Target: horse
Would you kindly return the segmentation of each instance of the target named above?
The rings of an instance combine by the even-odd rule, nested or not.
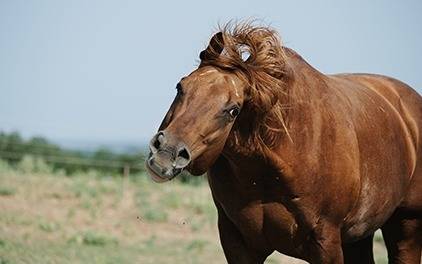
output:
[[[270,254],[275,251],[313,263],[374,263],[372,247],[374,231],[381,228],[388,253],[389,263],[421,263],[422,232],[422,97],[404,82],[386,76],[371,74],[344,74],[326,75],[315,69],[293,50],[283,45],[279,36],[273,28],[241,22],[224,26],[213,35],[206,49],[200,52],[200,66],[177,84],[177,94],[157,132],[150,141],[150,153],[146,161],[146,168],[155,182],[169,181],[185,170],[194,175],[206,174],[218,215],[218,227],[221,245],[228,263],[263,263]]]

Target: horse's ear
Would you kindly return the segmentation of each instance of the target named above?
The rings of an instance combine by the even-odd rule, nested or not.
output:
[[[223,33],[221,32],[217,32],[211,39],[209,44],[207,48],[201,52],[199,56],[201,60],[209,60],[217,58],[220,55],[224,48],[224,42]]]

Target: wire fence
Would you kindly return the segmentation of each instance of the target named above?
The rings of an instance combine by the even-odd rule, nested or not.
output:
[[[144,170],[144,158],[140,154],[138,159],[132,160],[128,162],[116,159],[101,159],[90,157],[78,157],[78,156],[60,153],[60,155],[45,154],[47,153],[41,150],[44,149],[54,149],[52,148],[43,148],[43,146],[39,146],[38,149],[34,148],[30,151],[12,151],[8,150],[6,151],[0,150],[0,159],[8,160],[17,161],[21,160],[24,156],[29,156],[40,157],[46,162],[50,164],[57,165],[72,165],[81,166],[86,168],[117,169],[121,171],[124,176],[128,176],[131,172]],[[87,152],[80,152],[85,154]],[[18,147],[24,147],[23,145]],[[89,153],[95,153],[94,151]],[[14,144],[17,146],[19,144]]]

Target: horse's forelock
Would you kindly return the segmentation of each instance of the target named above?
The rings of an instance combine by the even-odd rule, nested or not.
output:
[[[249,99],[247,103],[257,117],[255,120],[259,121],[254,125],[252,134],[248,141],[252,140],[255,143],[264,144],[265,147],[270,147],[276,144],[282,135],[281,130],[290,138],[287,125],[284,119],[283,100],[288,93],[286,82],[286,78],[288,71],[286,63],[286,55],[283,49],[282,43],[276,31],[269,27],[255,26],[251,22],[234,24],[229,23],[222,27],[218,33],[213,36],[208,47],[201,54],[201,62],[200,66],[210,65],[231,71],[247,82]]]

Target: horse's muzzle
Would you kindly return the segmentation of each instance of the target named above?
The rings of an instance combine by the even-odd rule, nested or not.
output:
[[[191,156],[189,151],[185,144],[181,142],[176,142],[173,137],[167,135],[164,131],[160,131],[154,136],[150,142],[149,149],[150,147],[150,153],[148,158],[146,162],[146,167],[148,172],[153,180],[157,182],[164,182],[170,180],[175,177],[183,171],[183,169],[187,167],[191,160]]]

